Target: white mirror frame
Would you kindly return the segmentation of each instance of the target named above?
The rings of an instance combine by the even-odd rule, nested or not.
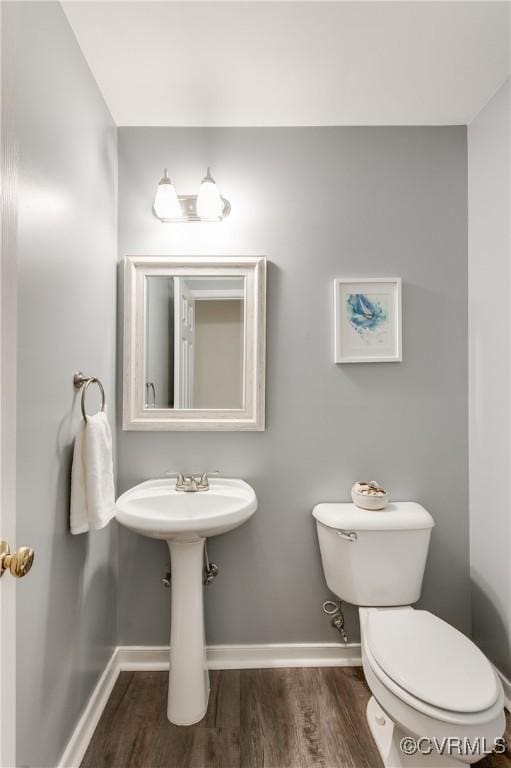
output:
[[[123,430],[175,431],[265,431],[265,357],[266,315],[266,257],[233,257],[199,256],[175,257],[127,256],[124,263],[124,356],[123,379]],[[246,285],[245,311],[244,408],[228,410],[202,409],[164,409],[144,407],[146,276],[244,276]]]

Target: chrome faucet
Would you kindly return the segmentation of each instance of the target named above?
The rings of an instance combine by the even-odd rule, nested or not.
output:
[[[180,472],[174,473],[166,473],[167,475],[176,476],[176,491],[189,492],[195,492],[206,491],[210,489],[209,480],[209,475],[218,474],[218,470],[215,471],[199,473],[192,473],[188,474]]]

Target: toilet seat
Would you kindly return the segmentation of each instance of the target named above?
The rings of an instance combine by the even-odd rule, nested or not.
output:
[[[503,704],[502,688],[488,660],[471,641],[452,627],[430,613],[406,608],[390,609],[368,609],[364,630],[363,642],[366,659],[375,675],[385,687],[417,711],[441,721],[456,724],[483,722],[493,719]]]
[[[366,641],[370,651],[379,668],[399,686],[415,697],[437,708],[458,712],[474,713],[483,711],[491,707],[498,698],[499,690],[495,673],[485,656],[468,638],[450,625],[427,611],[389,609],[369,612],[365,631]]]
[[[467,727],[475,725],[479,726],[491,722],[502,713],[504,705],[504,698],[502,690],[494,705],[485,711],[473,713],[456,712],[438,708],[428,704],[420,699],[413,696],[404,689],[400,687],[379,668],[366,644],[364,644],[363,663],[370,689],[375,693],[368,678],[367,666],[381,685],[383,690],[387,691],[408,708],[432,720],[449,724],[449,726],[460,726]],[[384,705],[383,701],[377,696],[380,704]]]

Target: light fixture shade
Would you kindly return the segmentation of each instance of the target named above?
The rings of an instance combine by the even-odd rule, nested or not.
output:
[[[201,219],[210,220],[220,220],[223,214],[224,204],[215,182],[208,167],[207,174],[202,181],[197,199],[197,207],[196,205],[197,214]]]
[[[164,174],[159,183],[156,192],[153,207],[154,212],[157,217],[161,219],[173,219],[180,218],[182,214],[181,208],[174,185],[169,177],[166,168]]]

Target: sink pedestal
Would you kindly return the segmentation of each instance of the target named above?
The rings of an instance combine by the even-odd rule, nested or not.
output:
[[[242,480],[231,478],[216,478],[210,481],[209,491],[200,493],[184,492],[176,489],[176,481],[167,478],[143,482],[122,494],[116,502],[116,517],[119,523],[135,533],[169,543],[172,575],[171,588],[171,639],[168,709],[168,720],[178,725],[190,725],[201,720],[206,713],[209,695],[209,676],[207,671],[203,602],[203,560],[205,539],[233,530],[247,521],[257,509],[257,500],[254,490]]]
[[[190,725],[203,719],[207,709],[209,694],[209,676],[206,664],[206,656],[203,599],[203,557],[205,538],[193,541],[168,540],[171,560],[171,622],[169,688],[167,715],[171,722],[178,725]]]

